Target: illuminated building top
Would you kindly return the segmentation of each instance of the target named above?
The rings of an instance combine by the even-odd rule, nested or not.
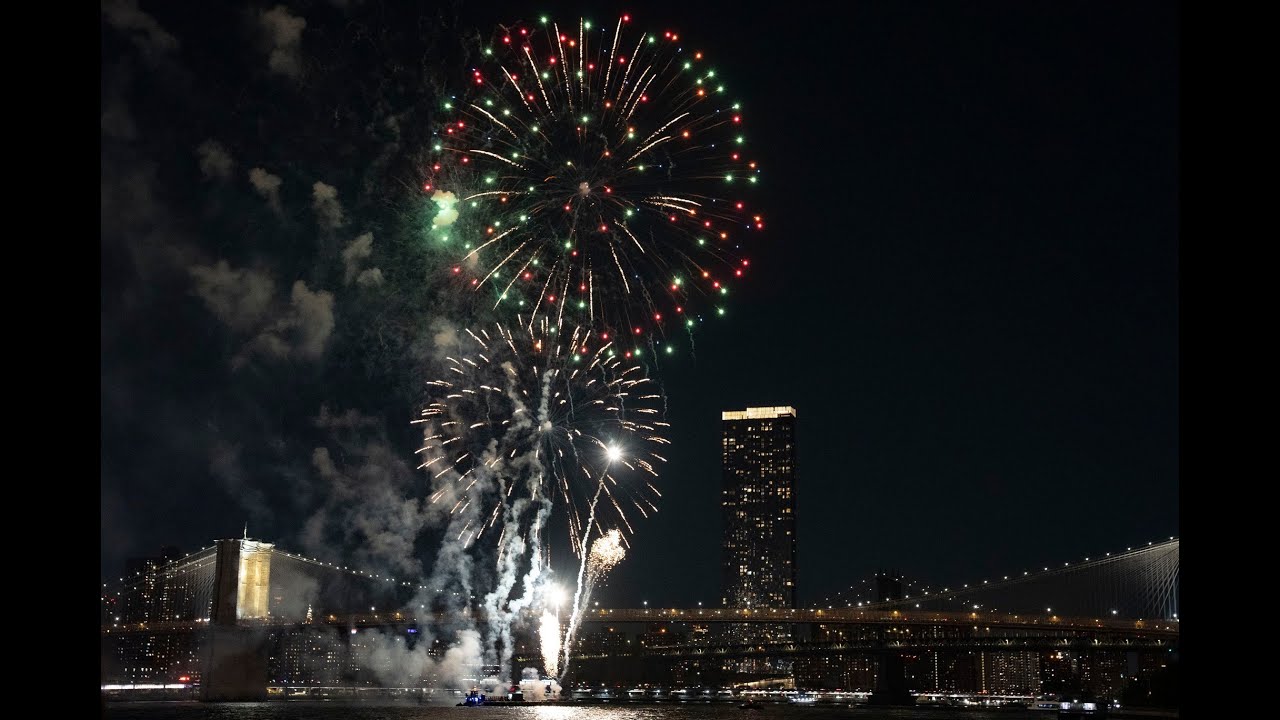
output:
[[[782,417],[797,417],[796,410],[789,406],[776,406],[771,407],[747,408],[741,411],[722,411],[722,420],[770,419],[774,419]]]

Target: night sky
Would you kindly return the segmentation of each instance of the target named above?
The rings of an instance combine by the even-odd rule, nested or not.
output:
[[[661,480],[662,512],[638,524],[632,552],[596,596],[602,605],[717,603],[719,595],[720,411],[750,406],[793,405],[799,414],[799,598],[808,605],[884,567],[930,583],[965,582],[1167,538],[1179,531],[1178,204],[1178,16],[1173,3],[854,2],[835,15],[827,4],[645,3],[640,7],[591,5],[584,16],[602,22],[631,11],[639,28],[676,30],[711,58],[747,108],[751,144],[761,162],[768,228],[751,249],[753,274],[736,288],[728,316],[698,330],[695,348],[656,368],[667,393],[673,443]],[[237,5],[107,2],[102,12],[102,405],[102,577],[117,577],[125,559],[173,545],[188,551],[243,532],[286,548],[414,578],[430,571],[433,535],[404,504],[417,486],[413,417],[436,317],[455,313],[432,292],[433,261],[414,248],[423,202],[414,183],[441,89],[465,83],[474,33],[541,14],[576,19],[578,5],[348,1]],[[373,234],[369,253],[352,251],[364,233]]]

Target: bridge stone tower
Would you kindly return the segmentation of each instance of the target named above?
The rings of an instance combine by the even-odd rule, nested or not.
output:
[[[241,624],[244,620],[266,620],[269,611],[272,544],[246,539],[217,540],[215,575],[210,626],[203,648],[203,666],[202,701],[223,701],[265,700],[266,696],[267,674],[267,633],[265,629]]]

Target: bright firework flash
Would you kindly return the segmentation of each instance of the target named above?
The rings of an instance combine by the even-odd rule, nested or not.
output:
[[[764,217],[745,197],[759,182],[760,168],[745,143],[744,110],[702,52],[683,43],[676,32],[628,34],[630,15],[598,28],[585,19],[562,25],[549,19],[503,28],[481,49],[480,64],[472,69],[466,92],[443,103],[444,125],[437,131],[425,189],[440,201],[441,213],[430,236],[457,252],[449,271],[468,290],[488,293],[494,306],[594,327],[602,339],[614,338],[624,356],[638,355],[646,342],[674,353],[673,330],[691,331],[706,315],[725,315],[730,283],[744,276],[750,264],[740,249],[744,237],[764,230]],[[441,188],[457,197],[441,203]]]
[[[546,673],[551,676],[557,676],[560,648],[560,623],[556,614],[549,611],[544,611],[540,622],[539,631],[541,649]]]
[[[566,673],[568,672],[574,638],[583,612],[589,604],[591,595],[598,581],[623,560],[626,554],[625,541],[620,531],[616,527],[595,540],[591,545],[591,550],[587,557],[583,559],[579,577],[579,588],[575,596],[569,625],[565,633],[563,666]]]
[[[579,556],[596,520],[597,503],[605,501],[610,522],[631,531],[634,512],[646,517],[657,510],[655,499],[661,496],[650,480],[658,475],[654,464],[666,459],[653,450],[666,441],[667,422],[660,420],[663,396],[637,365],[624,362],[609,343],[596,343],[585,329],[551,325],[545,318],[514,330],[502,325],[460,333],[457,354],[448,356],[445,377],[428,383],[430,398],[417,423],[425,425],[420,468],[430,473],[433,482],[430,502],[449,517],[448,542],[465,550],[488,536],[496,547],[498,582],[482,603],[491,628],[485,650],[503,667],[511,656],[510,625],[519,612],[530,606],[544,583],[543,530],[556,499],[563,501],[569,517],[571,545]],[[608,450],[620,442],[632,449],[627,458],[612,458]],[[525,567],[523,590],[518,598],[511,598],[519,575]]]
[[[539,630],[540,646],[544,662],[546,675],[557,676],[559,659],[561,648],[561,627],[559,617],[560,610],[566,599],[564,589],[558,585],[544,585],[544,602],[554,609],[544,610],[540,623]]]

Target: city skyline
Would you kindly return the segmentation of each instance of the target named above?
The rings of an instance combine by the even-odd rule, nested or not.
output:
[[[667,4],[643,7],[635,22],[675,29],[706,53],[742,100],[765,174],[759,200],[770,220],[725,316],[680,339],[682,351],[650,360],[663,379],[672,446],[654,486],[663,493],[658,512],[636,522],[635,543],[595,596],[605,606],[713,604],[720,596],[720,413],[727,408],[789,405],[805,412],[803,488],[796,499],[799,603],[809,605],[886,566],[931,583],[965,582],[1122,549],[1179,534],[1177,11],[1153,3],[1110,8],[854,4],[837,20],[803,6],[762,23],[756,16]],[[299,553],[414,580],[429,576],[436,538],[420,515],[393,526],[398,502],[422,488],[413,428],[420,360],[435,338],[430,307],[403,309],[418,298],[409,280],[396,196],[431,114],[426,79],[449,88],[469,79],[456,35],[540,11],[528,6],[292,9],[245,19],[231,9],[142,4],[143,26],[103,10],[101,575],[118,577],[128,559],[247,533]],[[258,48],[259,30],[296,28],[297,38]],[[794,57],[766,51],[781,38],[805,38],[805,52]],[[362,41],[377,49],[369,58],[335,51]],[[567,567],[568,547],[551,547],[557,567]],[[343,490],[362,487],[364,511]],[[418,64],[439,75],[407,76]]]
[[[910,702],[909,691],[924,704],[933,693],[957,693],[1007,699],[1061,692],[1090,692],[1102,699],[1165,703],[1176,697],[1168,667],[1175,662],[1180,629],[1168,583],[1176,589],[1178,542],[1168,542],[1073,570],[1055,569],[1022,581],[975,591],[997,601],[1003,610],[927,609],[907,598],[877,609],[715,608],[620,608],[593,610],[585,619],[574,693],[644,682],[648,692],[656,687],[741,686],[743,682],[766,681],[776,689],[877,691],[881,701]],[[103,618],[104,688],[127,689],[127,685],[250,699],[303,687],[330,694],[354,687],[396,691],[468,687],[489,673],[478,656],[460,665],[448,658],[466,639],[456,623],[474,615],[409,584],[357,573],[245,538],[222,540],[198,552],[170,558],[167,563],[143,562],[127,593],[104,597],[104,613],[113,606],[125,618]],[[538,608],[526,608],[516,642],[516,667],[536,672],[539,663],[533,631]],[[1074,596],[1064,616],[1042,605],[1067,601],[1064,590]],[[254,667],[255,681],[239,671],[223,673],[232,659],[239,666]],[[717,649],[735,654],[719,659],[703,654]],[[526,692],[543,690],[534,678]],[[884,653],[886,640],[899,649]],[[1119,617],[1108,605],[1126,609]]]

